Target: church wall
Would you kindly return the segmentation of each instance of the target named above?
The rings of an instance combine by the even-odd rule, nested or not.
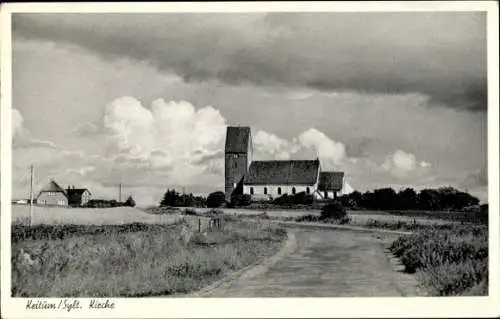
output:
[[[310,189],[310,193],[316,196],[318,195],[314,193],[317,187],[317,184],[309,186],[307,185],[245,185],[243,190],[244,194],[251,194],[251,188],[253,188],[253,195],[264,195],[264,188],[267,187],[267,195],[269,195],[273,198],[276,198],[285,194],[292,195],[292,188],[295,187],[296,193],[306,192],[308,186]],[[278,194],[278,188],[281,188],[281,195]]]
[[[335,194],[336,192],[338,197],[338,192],[331,191],[327,191],[326,193],[327,197],[327,199],[331,199],[335,198]],[[325,198],[325,193],[324,191],[320,191],[320,192],[323,197],[321,198]]]

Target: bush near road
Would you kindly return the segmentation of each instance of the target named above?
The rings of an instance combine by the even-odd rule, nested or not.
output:
[[[323,206],[320,216],[314,215],[308,215],[297,217],[294,221],[303,222],[321,222],[325,223],[346,224],[350,223],[351,219],[347,214],[347,211],[343,205],[339,202],[335,201],[332,201],[327,204]]]
[[[488,295],[488,230],[486,226],[455,226],[449,229],[429,228],[410,235],[403,236],[393,242],[390,248],[394,255],[399,257],[407,272],[411,273],[415,272],[426,290],[432,295],[439,296],[462,295]]]

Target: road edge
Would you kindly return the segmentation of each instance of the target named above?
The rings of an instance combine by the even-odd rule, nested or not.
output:
[[[257,264],[253,264],[237,271],[235,271],[227,275],[223,278],[207,286],[196,292],[181,296],[183,297],[207,297],[218,289],[227,287],[237,282],[241,282],[262,274],[266,272],[279,261],[291,253],[296,249],[297,245],[295,234],[292,232],[288,232],[287,239],[279,251],[275,254],[267,258],[263,261]]]
[[[287,227],[308,228],[340,230],[345,230],[358,231],[371,232],[386,233],[402,235],[408,235],[412,234],[412,232],[392,230],[376,228],[370,228],[358,226],[341,225],[331,224],[326,224],[310,222],[300,222],[278,221],[273,221],[279,225]]]

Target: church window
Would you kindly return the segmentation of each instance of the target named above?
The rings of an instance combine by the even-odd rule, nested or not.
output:
[[[295,195],[296,194],[296,190],[295,187],[292,187],[292,194]]]
[[[280,195],[281,195],[282,192],[281,187],[278,187],[277,191],[279,196]]]
[[[309,194],[310,194],[310,189],[308,186],[306,189],[306,193]]]
[[[264,193],[266,196],[268,191],[267,187],[264,187]]]
[[[250,187],[250,194],[253,195],[254,193],[254,188],[252,187]]]

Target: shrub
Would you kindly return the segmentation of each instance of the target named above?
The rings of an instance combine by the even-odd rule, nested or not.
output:
[[[469,259],[461,263],[452,263],[448,262],[428,268],[425,272],[420,273],[419,276],[423,282],[425,287],[430,291],[430,294],[438,296],[453,296],[472,293],[478,295],[487,294],[487,279],[488,267],[487,262],[483,261],[478,262]]]
[[[133,196],[129,196],[125,202],[124,201],[124,206],[133,207],[135,207],[136,204],[133,198],[131,197]]]
[[[268,212],[264,212],[262,213],[254,216],[261,219],[266,219],[268,220],[272,218],[266,213]]]
[[[488,238],[487,227],[481,226],[472,227],[469,225],[465,227],[455,227],[451,229],[430,228],[411,235],[402,236],[391,244],[390,249],[395,256],[400,258],[401,263],[405,266],[406,272],[413,273],[418,271],[418,276],[424,286],[428,289],[430,294],[441,296],[471,294],[482,295],[487,294],[488,262]]]
[[[345,208],[338,202],[334,201],[327,204],[322,208],[321,213],[321,219],[326,220],[326,219],[330,219],[341,220],[346,218],[347,216],[347,212]]]
[[[320,216],[308,214],[309,215],[304,215],[296,217],[295,220],[297,222],[319,222],[321,217]]]
[[[212,208],[216,208],[220,207],[224,205],[226,201],[224,192],[219,191],[218,192],[214,192],[210,194],[209,195],[207,198],[207,207]]]
[[[273,203],[279,205],[309,205],[313,204],[314,199],[313,195],[309,194],[306,194],[305,192],[301,192],[294,195],[291,195],[285,194],[275,199],[274,199]]]
[[[343,218],[339,220],[339,224],[350,224],[352,220],[353,219],[349,216],[347,216],[343,217]]]
[[[197,211],[193,209],[188,208],[184,210],[182,214],[185,215],[189,215],[194,216],[198,215]]]
[[[146,212],[152,214],[159,214],[157,215],[164,214],[175,214],[179,213],[179,208],[175,207],[163,206],[159,206],[161,207],[149,207],[145,209]]]
[[[252,200],[251,195],[247,194],[243,194],[242,196],[241,194],[240,205],[242,206],[246,206],[250,205]]]
[[[251,195],[247,194],[241,194],[239,195],[235,195],[231,196],[231,200],[229,204],[229,208],[230,207],[247,206],[251,204],[252,200]]]

